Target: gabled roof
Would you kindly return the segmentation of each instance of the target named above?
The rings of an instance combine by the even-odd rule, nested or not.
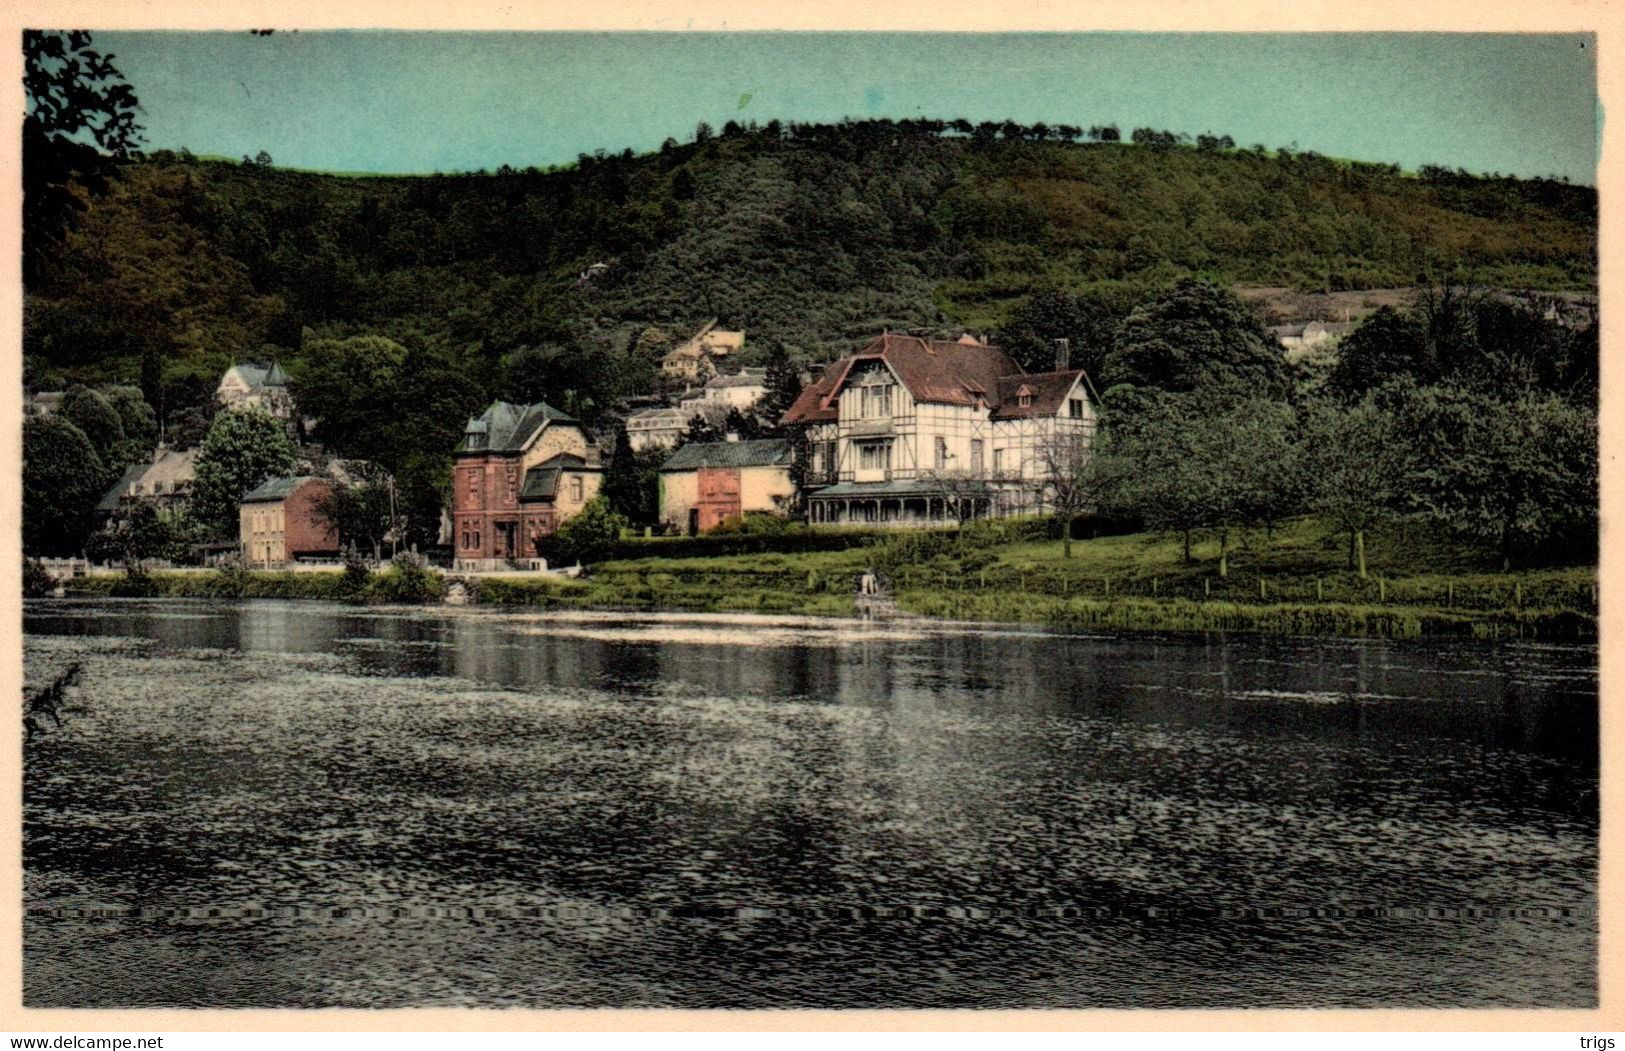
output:
[[[102,511],[113,511],[117,509],[124,495],[135,488],[133,495],[166,495],[140,491],[161,483],[167,483],[169,493],[175,492],[179,487],[188,486],[195,481],[195,463],[200,450],[196,448],[180,450],[161,448],[154,452],[152,460],[132,465],[104,495],[96,508]]]
[[[479,417],[471,418],[465,428],[465,436],[453,452],[459,453],[520,452],[544,425],[551,422],[580,426],[574,418],[545,403],[518,405],[502,401],[494,401]]]
[[[123,496],[129,489],[145,472],[148,464],[135,464],[126,469],[120,477],[104,494],[96,507],[96,511],[111,512],[118,510]]]
[[[737,374],[719,375],[712,378],[704,385],[706,389],[715,389],[750,386],[766,386],[765,370],[755,371],[747,369]]]
[[[763,439],[753,441],[693,443],[682,446],[658,468],[661,472],[723,467],[786,466],[791,463],[791,448],[789,442],[781,439]]]
[[[520,502],[551,501],[556,497],[559,481],[565,473],[602,473],[601,465],[573,454],[560,453],[527,470],[519,496]]]
[[[1001,377],[998,383],[997,402],[991,414],[993,419],[1004,419],[1053,415],[1059,412],[1068,393],[1083,374],[1082,370],[1061,371]],[[1031,396],[1031,404],[1023,406],[1020,401],[1024,392]]]
[[[314,482],[329,484],[326,480],[312,476],[276,477],[268,480],[242,497],[240,503],[270,502],[285,499],[305,483]]]
[[[882,360],[892,369],[916,401],[956,405],[999,404],[1001,379],[1024,374],[1003,349],[971,340],[947,341],[887,332],[853,354],[836,362],[801,393],[782,419],[787,423],[830,421],[837,419],[836,398],[851,369],[862,362]]]

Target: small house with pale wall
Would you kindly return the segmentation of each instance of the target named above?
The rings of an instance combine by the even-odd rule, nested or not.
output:
[[[341,546],[337,528],[319,510],[320,501],[330,497],[333,491],[332,483],[325,479],[308,476],[272,478],[245,495],[239,503],[240,541],[244,558],[254,567],[267,568],[284,565],[302,558],[336,557]]]
[[[743,348],[745,336],[743,331],[718,330],[715,319],[705,325],[692,337],[666,354],[662,360],[662,369],[667,375],[693,382],[714,374],[720,361],[738,355]]]
[[[785,515],[796,491],[791,478],[792,449],[789,443],[781,439],[692,443],[679,448],[659,469],[659,518],[669,527],[692,535],[714,529],[723,522],[757,512]]]

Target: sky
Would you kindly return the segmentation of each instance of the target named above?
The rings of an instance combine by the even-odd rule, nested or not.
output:
[[[1414,168],[1426,163],[1523,176],[1554,175],[1594,184],[1600,131],[1594,38],[1588,35],[1430,34],[477,33],[278,32],[266,37],[243,32],[100,32],[95,44],[111,53],[142,103],[149,146],[236,157],[266,150],[278,165],[341,171],[424,173],[560,164],[592,151],[653,150],[668,136],[687,141],[699,121],[825,121],[874,116],[1118,125],[1231,135],[1240,145],[1282,146]]]

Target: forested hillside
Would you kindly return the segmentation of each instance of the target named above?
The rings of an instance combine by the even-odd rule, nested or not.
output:
[[[827,359],[884,326],[1002,330],[1032,297],[1047,290],[1095,293],[1101,302],[1126,304],[1187,274],[1316,290],[1410,285],[1423,273],[1506,287],[1583,291],[1595,288],[1596,194],[1590,187],[1426,169],[1422,174],[1283,151],[1229,148],[1208,136],[1192,147],[1152,134],[1138,142],[1075,142],[1080,129],[875,121],[828,126],[729,127],[647,155],[584,156],[570,168],[420,177],[331,176],[162,153],[120,167],[102,192],[87,195],[62,248],[40,261],[26,301],[26,382],[41,389],[73,382],[139,382],[162,415],[234,359],[281,359],[298,380],[316,349],[353,334],[383,334],[467,377],[466,401],[502,393],[519,349],[546,366],[548,396],[586,413],[653,383],[656,353],[710,317],[746,330],[756,359],[782,347],[800,359]],[[598,261],[609,267],[589,281],[579,275]]]

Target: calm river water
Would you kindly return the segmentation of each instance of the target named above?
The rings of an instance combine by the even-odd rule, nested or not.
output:
[[[480,1006],[879,1007],[1590,1006],[1596,1004],[1597,651],[1591,646],[1068,634],[983,626],[731,616],[392,610],[275,602],[227,604],[165,600],[26,603],[26,676],[32,686],[81,660],[85,678],[63,725],[26,748],[24,994],[29,1006]]]

